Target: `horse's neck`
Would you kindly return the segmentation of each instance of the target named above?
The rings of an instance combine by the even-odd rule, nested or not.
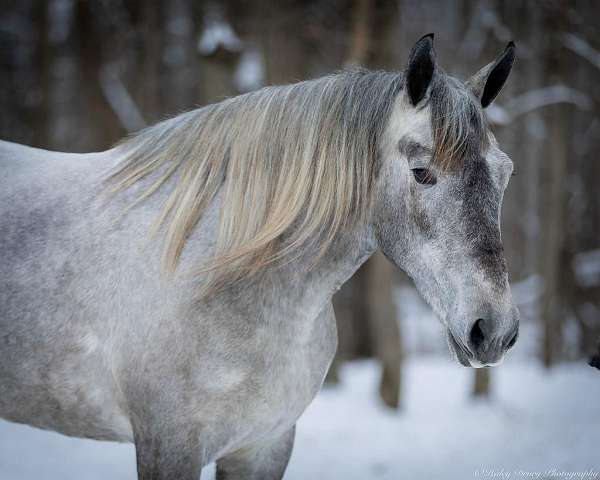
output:
[[[316,316],[331,299],[332,295],[344,284],[377,248],[371,226],[359,225],[351,232],[344,232],[321,257],[315,262],[318,252],[307,252],[298,259],[288,264],[270,270],[249,286],[242,283],[239,288],[227,288],[213,299],[222,306],[229,305],[231,310],[242,311],[262,315],[261,307],[279,310],[283,313],[290,310],[303,311],[303,315]],[[202,264],[208,260],[214,252],[219,220],[222,191],[219,191],[200,220],[194,231],[188,239],[179,264],[183,271],[189,271],[189,267]],[[144,221],[157,215],[167,199],[169,188],[159,190],[143,203],[149,212],[140,211],[133,222]],[[151,184],[154,179],[143,179],[119,197],[120,208],[124,208]],[[176,180],[170,179],[168,183]]]
[[[272,314],[279,315],[285,320],[288,315],[296,315],[306,319],[314,319],[330,302],[333,295],[356,271],[370,256],[376,250],[376,243],[370,227],[363,227],[335,242],[329,250],[313,265],[315,256],[309,253],[296,261],[273,270],[263,276],[256,286],[244,290],[245,294],[241,297],[245,305],[239,305],[246,310],[253,310],[256,306],[272,310]]]
[[[334,293],[341,287],[372,254],[375,250],[375,242],[371,229],[367,227],[361,227],[359,230],[334,243],[332,247],[319,261],[312,270],[299,277],[298,283],[298,290],[301,295],[301,301],[310,304],[318,299],[324,302],[329,301]],[[309,258],[309,262],[314,261]]]

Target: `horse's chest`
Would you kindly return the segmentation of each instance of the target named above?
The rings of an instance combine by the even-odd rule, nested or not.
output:
[[[299,339],[290,338],[288,342],[284,342],[276,346],[262,375],[263,392],[261,396],[262,403],[260,407],[272,428],[287,428],[291,427],[313,399],[320,389],[337,347],[337,334],[334,316],[328,309],[320,317],[312,330],[306,335],[301,335]]]

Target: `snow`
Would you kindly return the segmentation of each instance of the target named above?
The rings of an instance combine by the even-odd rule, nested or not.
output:
[[[532,362],[507,363],[492,371],[493,398],[490,403],[473,401],[468,395],[473,375],[471,370],[459,368],[442,357],[422,357],[407,364],[404,383],[405,393],[402,412],[386,410],[376,399],[377,367],[371,362],[349,365],[342,373],[343,389],[325,389],[298,424],[299,436],[287,478],[400,479],[461,479],[473,478],[477,470],[510,471],[516,479],[518,470],[544,472],[549,469],[576,471],[595,468],[600,479],[600,458],[598,447],[600,440],[600,377],[599,372],[585,365],[564,365],[548,373]]]
[[[410,355],[428,353],[436,353],[443,354],[447,352],[447,347],[444,328],[431,309],[413,287],[409,286],[403,286],[395,289],[394,294],[394,298],[400,323],[399,327],[402,333],[403,350]]]
[[[576,275],[577,281],[580,286],[589,288],[600,285],[600,249],[577,253],[574,258],[573,263],[574,270]]]
[[[263,56],[259,50],[255,48],[248,48],[243,51],[241,56],[234,75],[234,82],[237,88],[241,92],[247,92],[258,89],[264,85],[265,77],[265,68]]]
[[[505,364],[492,370],[492,398],[490,402],[471,400],[469,394],[474,371],[457,366],[448,356],[414,356],[406,363],[403,380],[403,405],[400,411],[388,410],[377,398],[378,366],[372,360],[346,364],[341,371],[341,383],[334,387],[325,387],[299,421],[295,447],[285,480],[303,480],[313,478],[354,480],[377,479],[417,479],[520,478],[600,478],[600,372],[584,364],[565,364],[547,372],[535,362],[518,357],[506,359]],[[136,477],[133,446],[74,439],[6,422],[0,422],[0,480],[54,479],[69,480],[132,479]],[[203,473],[202,480],[208,480],[214,477],[214,465]]]
[[[242,42],[236,34],[230,24],[223,20],[219,14],[215,12],[206,23],[205,27],[198,41],[197,48],[202,55],[209,55],[213,54],[220,48],[230,51],[235,52],[242,50]]]

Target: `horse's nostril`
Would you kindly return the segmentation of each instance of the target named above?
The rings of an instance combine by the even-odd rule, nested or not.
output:
[[[517,340],[518,336],[518,329],[517,329],[512,336],[508,342],[506,346],[506,348],[507,350],[513,347],[515,344]]]
[[[478,319],[474,324],[469,335],[470,344],[475,351],[479,350],[484,343],[485,337],[482,327],[483,319]]]

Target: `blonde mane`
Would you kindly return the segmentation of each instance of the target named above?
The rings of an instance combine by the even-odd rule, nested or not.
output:
[[[202,287],[205,294],[257,273],[269,266],[293,260],[313,241],[318,247],[318,255],[326,251],[340,231],[366,219],[379,139],[383,133],[396,96],[402,88],[402,74],[354,70],[286,86],[270,87],[189,112],[146,129],[122,144],[124,159],[107,181],[110,191],[118,192],[149,176],[156,179],[135,203],[139,203],[159,189],[174,175],[175,187],[168,197],[155,225],[165,229],[165,245],[161,261],[164,269],[169,272],[175,271],[187,239],[219,190],[222,194],[214,255],[194,273],[211,273]],[[442,135],[444,143],[457,142],[453,135]]]
[[[401,74],[360,71],[347,72],[286,86],[270,87],[189,112],[146,129],[121,145],[125,152],[124,159],[108,180],[108,186],[115,193],[154,173],[160,172],[158,178],[135,203],[148,197],[176,174],[175,185],[155,225],[165,227],[165,246],[162,258],[162,267],[171,273],[176,269],[187,238],[219,190],[222,194],[215,254],[197,273],[212,272],[205,286],[207,292],[249,276],[270,265],[291,260],[311,241],[318,239],[321,254],[327,249],[339,231],[364,219],[367,211],[378,139],[383,131],[395,97],[401,87]]]

